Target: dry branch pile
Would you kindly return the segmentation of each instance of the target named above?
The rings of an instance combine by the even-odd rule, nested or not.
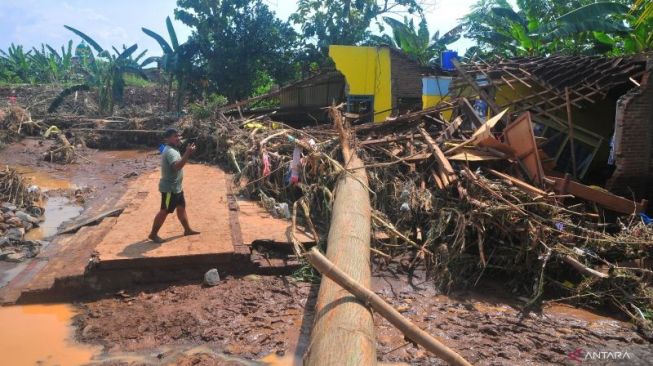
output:
[[[381,123],[354,126],[357,151],[366,164],[374,212],[373,216],[377,261],[388,265],[398,261],[408,272],[423,264],[439,286],[446,290],[477,285],[483,276],[506,279],[506,288],[529,299],[526,308],[541,304],[545,295],[590,307],[611,307],[627,315],[650,337],[653,310],[652,271],[642,268],[632,268],[626,263],[653,256],[653,228],[636,215],[622,215],[614,222],[605,222],[594,205],[554,191],[553,186],[533,186],[518,159],[510,155],[506,144],[494,138],[488,125],[477,129],[461,130],[461,119],[446,123],[440,112],[453,106],[441,106]],[[271,210],[284,203],[292,207],[293,218],[310,230],[324,243],[329,224],[334,183],[339,174],[347,174],[342,167],[338,133],[327,125],[296,130],[264,116],[251,121],[221,116],[216,123],[187,120],[182,123],[184,135],[196,138],[200,157],[230,167],[242,194],[259,199]]]

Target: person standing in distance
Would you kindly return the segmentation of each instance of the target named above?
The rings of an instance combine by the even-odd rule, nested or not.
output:
[[[159,237],[158,233],[168,215],[172,213],[176,210],[179,219],[184,229],[184,236],[200,234],[198,231],[192,230],[189,224],[186,209],[186,204],[182,187],[183,175],[183,168],[196,149],[195,144],[188,145],[182,157],[177,149],[181,142],[179,133],[176,129],[170,128],[165,131],[164,136],[165,146],[161,154],[161,178],[159,184],[159,190],[161,193],[161,206],[160,211],[156,214],[150,234],[148,238],[156,243],[164,243],[163,239]]]

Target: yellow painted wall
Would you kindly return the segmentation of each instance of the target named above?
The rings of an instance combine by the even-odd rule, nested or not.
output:
[[[331,45],[329,48],[329,55],[336,64],[336,68],[344,75],[349,88],[349,95],[370,95],[374,96],[374,121],[379,122],[384,120],[391,114],[392,104],[390,51],[385,47],[365,47],[351,46]]]
[[[442,98],[442,96],[438,96],[424,95],[423,93],[422,97],[423,109],[424,109],[435,106],[440,103],[440,101],[444,99],[446,101],[452,99],[449,97]],[[447,110],[443,112],[442,111],[442,115],[447,121],[451,121],[452,113],[453,115],[453,110]]]

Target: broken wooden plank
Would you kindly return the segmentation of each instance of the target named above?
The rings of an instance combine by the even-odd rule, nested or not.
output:
[[[495,114],[499,114],[501,110],[494,100],[494,99],[489,96],[486,91],[481,88],[477,85],[476,81],[469,76],[461,65],[456,59],[452,60],[455,67],[459,73],[470,87],[485,101]],[[508,120],[506,117],[506,123]]]
[[[493,153],[476,149],[466,148],[461,151],[455,154],[448,157],[449,160],[462,161],[484,161],[499,160],[503,160],[504,158]]]
[[[517,158],[524,169],[527,173],[530,180],[542,187],[544,174],[539,155],[537,146],[533,132],[530,113],[526,112],[509,125],[504,130],[504,137],[507,144],[515,150]]]
[[[516,178],[503,173],[497,171],[493,169],[488,169],[488,172],[500,178],[505,179],[509,181],[519,188],[526,192],[545,197],[549,195],[549,193],[545,191],[520,180]]]
[[[499,122],[502,117],[507,111],[509,109],[506,109],[501,112],[488,120],[480,127],[475,131],[471,138],[456,146],[446,151],[444,155],[449,155],[458,150],[470,144],[473,144],[488,137],[493,137],[491,133],[491,129]]]
[[[552,183],[555,191],[559,194],[572,194],[573,196],[593,202],[609,210],[626,214],[637,214],[643,212],[647,209],[647,201],[643,200],[638,203],[620,196],[581,184],[570,179],[570,175],[568,173],[565,178],[551,177],[547,177],[547,180]]]
[[[455,171],[446,157],[428,133],[421,126],[418,129],[424,138],[439,166],[441,172],[441,176],[447,177],[445,178],[448,180],[443,182],[445,186],[456,181],[457,177]]]
[[[120,215],[124,211],[125,207],[114,208],[114,209],[103,212],[91,218],[84,220],[80,223],[74,224],[58,232],[56,235],[72,233],[76,231],[85,226],[93,225],[97,223],[107,217],[111,217]]]
[[[570,97],[569,88],[567,87],[565,88],[566,104],[567,111],[568,131],[569,139],[571,155],[572,163],[573,174],[574,178],[578,178],[578,174],[576,158],[574,136],[574,131],[572,119],[572,113]]]
[[[435,140],[437,144],[444,142],[445,139],[451,139],[452,134],[461,126],[463,121],[461,117],[459,117],[461,116],[457,117],[450,123],[448,125],[441,133],[441,135]]]

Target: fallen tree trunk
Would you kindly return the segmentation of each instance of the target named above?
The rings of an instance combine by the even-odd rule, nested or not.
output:
[[[350,148],[349,139],[349,132],[344,129],[341,112],[332,107],[331,114],[340,135],[345,163],[344,165],[348,172],[343,172],[336,185],[334,201],[328,238],[327,257],[352,278],[366,288],[371,288],[370,248],[371,228],[371,206],[369,196],[367,175],[362,162]],[[308,351],[305,357],[305,364],[311,366],[377,365],[377,359],[373,319],[370,310],[354,296],[324,275],[321,283],[316,305],[316,318]]]
[[[361,301],[369,305],[382,316],[401,331],[407,338],[424,347],[424,348],[452,365],[462,365],[467,366],[472,365],[457,353],[449,348],[402,316],[400,313],[369,289],[362,286],[345,273],[338,268],[320,253],[318,249],[314,247],[305,255],[308,260],[322,275],[331,279],[344,288],[352,293]]]

